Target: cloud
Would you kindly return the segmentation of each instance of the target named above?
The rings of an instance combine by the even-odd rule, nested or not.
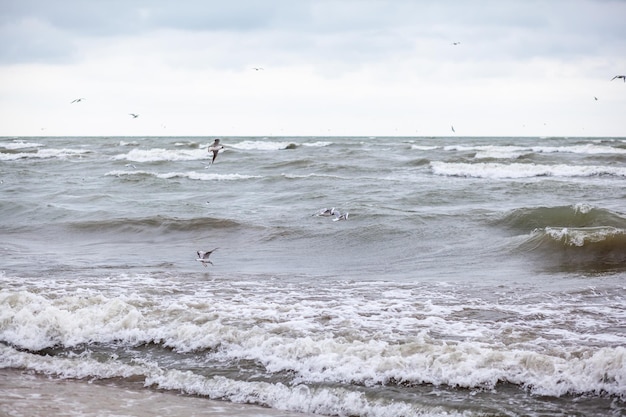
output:
[[[167,118],[170,126],[185,126],[187,133],[202,128],[205,118],[221,128],[246,125],[246,132],[275,130],[276,126],[290,126],[295,131],[359,130],[399,128],[412,134],[418,126],[442,124],[449,133],[450,117],[461,127],[470,125],[478,132],[499,128],[488,115],[496,113],[502,126],[518,126],[548,114],[565,120],[570,114],[594,116],[593,110],[576,103],[585,97],[602,96],[596,105],[608,104],[601,115],[608,118],[623,100],[608,79],[619,72],[626,72],[626,27],[622,21],[626,13],[626,1],[606,0],[505,1],[363,0],[242,0],[227,2],[211,0],[59,0],[13,0],[0,2],[0,36],[10,41],[0,43],[0,112],[13,123],[11,113],[36,114],[27,104],[17,105],[40,92],[40,103],[67,103],[73,96],[89,96],[85,106],[71,108],[72,113],[91,111],[71,120],[77,130],[85,128],[88,114],[93,131],[115,126],[119,103],[129,104],[118,130],[128,129],[127,112],[142,113],[138,126],[158,117]],[[66,108],[55,119],[70,120]],[[265,71],[252,71],[260,65]],[[51,111],[44,118],[53,120]]]

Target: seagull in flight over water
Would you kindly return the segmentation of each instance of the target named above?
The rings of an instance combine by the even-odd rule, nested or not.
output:
[[[137,114],[131,113],[128,115],[130,115],[135,119],[140,116]]]
[[[74,99],[71,103],[71,104],[76,103],[78,103],[86,99],[84,98],[76,98],[78,99]]]
[[[453,133],[454,132],[455,134],[455,130],[453,125],[451,125],[451,129]]]
[[[208,149],[208,152],[213,152],[213,156],[212,158],[211,165],[214,162],[220,150],[224,149],[224,146],[220,145],[220,140],[218,137]]]
[[[209,259],[210,255],[216,250],[219,248],[216,248],[210,251],[197,251],[198,258],[196,260],[200,262],[201,262],[204,267],[207,267],[207,263],[213,264]]]
[[[613,77],[611,81],[615,79],[622,79],[625,83],[626,81],[626,75],[615,75],[617,76]]]

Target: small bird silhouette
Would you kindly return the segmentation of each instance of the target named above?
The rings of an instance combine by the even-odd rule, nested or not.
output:
[[[74,99],[71,103],[71,104],[76,103],[78,103],[84,100],[87,100],[84,98],[76,98],[78,99]]]
[[[611,80],[611,81],[617,79],[623,79],[624,82],[626,82],[626,75],[618,75],[614,76]]]
[[[137,114],[132,113],[128,114],[131,115],[134,119],[139,117],[139,115]]]

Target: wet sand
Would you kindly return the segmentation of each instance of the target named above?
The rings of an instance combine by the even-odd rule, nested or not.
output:
[[[302,417],[307,415],[288,412],[251,405],[237,404],[184,395],[172,392],[163,392],[141,387],[139,383],[135,386],[121,386],[101,381],[95,382],[58,379],[19,370],[7,369],[0,369],[0,416],[12,417],[112,417],[131,416],[135,417],[206,416],[214,417],[231,416],[262,417]]]

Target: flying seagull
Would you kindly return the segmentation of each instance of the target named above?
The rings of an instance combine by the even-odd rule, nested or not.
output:
[[[453,125],[451,125],[451,129],[453,133],[454,132],[455,134],[455,130]]]
[[[198,258],[196,260],[200,262],[201,262],[204,267],[207,267],[207,263],[213,264],[209,259],[210,255],[216,250],[219,248],[216,248],[210,251],[197,251]]]
[[[622,79],[625,83],[626,81],[626,75],[615,75],[617,76],[613,77],[611,81],[615,79]]]
[[[211,165],[214,162],[220,150],[224,149],[224,146],[220,145],[220,140],[218,137],[208,149],[208,152],[213,152],[213,156],[212,158]]]
[[[455,46],[460,44],[462,42],[453,42],[452,45],[456,45]]]
[[[131,115],[134,119],[140,116],[137,114],[131,113],[128,115]]]
[[[86,99],[84,98],[76,98],[78,99],[74,99],[71,103],[71,104],[76,103],[78,103]]]
[[[254,71],[264,70],[264,68],[260,67],[253,67],[252,69],[256,70]]]

